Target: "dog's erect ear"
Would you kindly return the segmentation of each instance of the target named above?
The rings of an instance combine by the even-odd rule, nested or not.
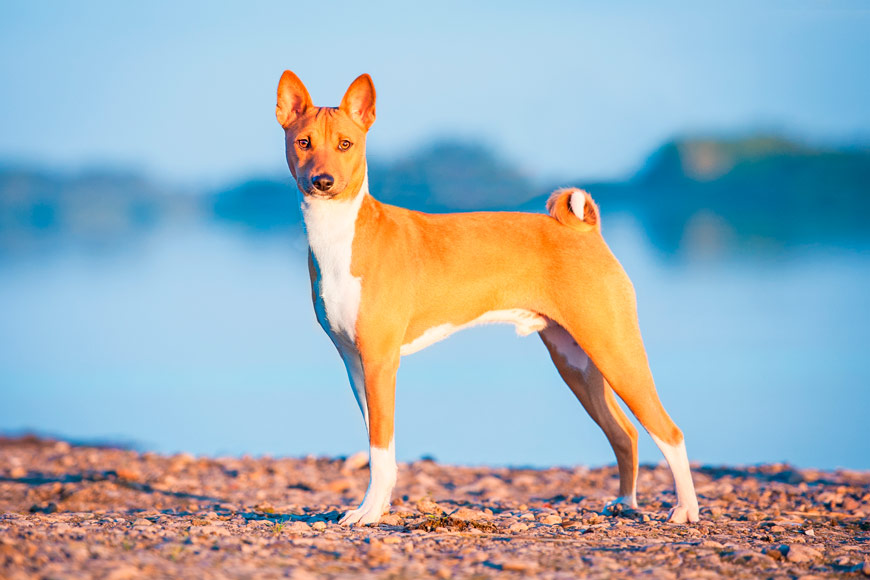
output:
[[[374,86],[371,77],[367,74],[362,74],[351,83],[342,100],[339,108],[350,116],[352,120],[368,130],[375,121],[375,107],[376,95]]]
[[[285,70],[280,79],[277,94],[276,116],[278,121],[283,127],[287,127],[290,123],[304,113],[306,109],[312,106],[312,100],[306,88],[299,78],[291,71]]]

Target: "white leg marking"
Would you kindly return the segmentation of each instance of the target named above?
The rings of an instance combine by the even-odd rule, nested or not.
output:
[[[566,364],[586,375],[589,364],[589,358],[568,331],[554,322],[545,328],[542,333],[547,339],[565,359]]]
[[[672,508],[668,517],[668,522],[677,523],[697,522],[699,518],[699,508],[692,478],[684,440],[675,446],[666,443],[650,433],[652,438],[662,452],[674,476],[677,499],[677,505]]]
[[[605,504],[604,513],[607,514],[611,514],[615,512],[618,512],[621,507],[625,507],[633,509],[637,509],[638,505],[635,491],[629,496],[620,496],[613,500]]]
[[[392,439],[387,449],[375,447],[370,447],[370,483],[365,496],[361,504],[357,509],[347,512],[340,521],[341,525],[359,524],[363,525],[377,523],[385,512],[389,509],[391,496],[397,477],[397,467],[395,457],[394,441]]]
[[[421,335],[410,342],[401,346],[400,351],[401,356],[410,355],[446,338],[457,331],[479,325],[501,323],[514,324],[518,335],[523,336],[543,330],[548,322],[546,318],[534,312],[523,309],[509,309],[507,310],[490,311],[467,323],[459,325],[449,324],[442,324],[428,329]]]

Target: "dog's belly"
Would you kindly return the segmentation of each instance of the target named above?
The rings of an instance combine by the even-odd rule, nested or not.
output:
[[[545,329],[548,325],[549,319],[537,313],[523,309],[507,309],[488,312],[465,324],[457,325],[448,323],[435,326],[426,330],[423,334],[408,343],[402,345],[400,349],[400,355],[405,356],[419,351],[448,337],[459,330],[485,324],[505,323],[515,325],[516,331],[519,336],[524,336]]]

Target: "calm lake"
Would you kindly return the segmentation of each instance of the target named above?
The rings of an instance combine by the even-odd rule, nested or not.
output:
[[[123,248],[101,253],[68,250],[52,255],[0,262],[0,432],[32,431],[76,439],[132,442],[141,449],[202,454],[345,455],[365,448],[365,429],[336,351],[316,323],[311,306],[304,242],[290,237],[247,236],[219,226],[156,231]],[[661,399],[685,434],[691,459],[706,464],[748,464],[787,461],[800,466],[870,468],[870,305],[870,253],[867,248],[806,247],[771,256],[749,256],[697,262],[670,259],[655,251],[631,217],[614,215],[605,224],[605,236],[633,279],[638,293],[641,324]],[[518,339],[510,326],[471,329],[403,360],[398,379],[396,449],[400,461],[430,455],[449,463],[531,465],[609,464],[615,461],[606,440],[558,376],[537,336]],[[662,458],[647,435],[641,435],[641,461],[658,463]]]

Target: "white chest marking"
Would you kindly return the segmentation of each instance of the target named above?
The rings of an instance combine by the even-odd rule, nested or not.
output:
[[[332,338],[353,343],[354,339],[361,292],[361,279],[351,274],[351,262],[356,220],[364,197],[368,190],[367,175],[361,189],[351,201],[339,201],[304,197],[300,203],[310,248],[313,255],[317,272],[314,291],[317,298],[315,308],[318,319]]]
[[[508,309],[488,312],[465,324],[457,325],[447,323],[427,329],[424,333],[409,343],[401,346],[400,355],[405,356],[419,351],[446,338],[455,332],[467,328],[483,324],[503,323],[514,324],[518,335],[523,336],[542,330],[546,327],[548,322],[546,318],[529,310],[521,309]]]

